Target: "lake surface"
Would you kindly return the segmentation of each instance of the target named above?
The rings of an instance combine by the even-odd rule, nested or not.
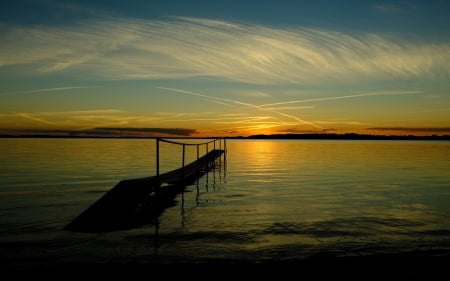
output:
[[[155,175],[155,139],[0,139],[0,262],[4,265],[68,263],[75,262],[186,262],[227,260],[256,262],[297,260],[318,255],[345,256],[359,256],[417,251],[450,251],[450,141],[362,141],[328,140],[227,140],[226,162],[221,158],[215,168],[175,198],[176,205],[166,209],[157,221],[133,229],[100,233],[81,233],[62,230],[65,226],[121,180]],[[161,143],[161,173],[181,166],[182,150],[180,146]],[[187,146],[186,164],[196,158],[195,146]],[[203,140],[187,140],[194,143]],[[207,149],[202,147],[200,153]]]

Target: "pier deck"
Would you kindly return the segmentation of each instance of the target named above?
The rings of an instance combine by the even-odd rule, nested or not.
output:
[[[150,177],[120,181],[117,185],[105,194],[64,228],[67,230],[85,232],[100,232],[125,229],[131,228],[144,222],[149,222],[163,212],[165,208],[174,204],[173,201],[175,195],[183,191],[185,186],[208,171],[210,167],[224,152],[224,150],[214,149],[195,161],[183,167],[165,173]]]

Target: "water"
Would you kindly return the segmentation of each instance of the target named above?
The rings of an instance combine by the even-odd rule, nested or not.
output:
[[[84,262],[120,262],[128,263],[229,260],[248,261],[275,261],[296,260],[318,255],[353,256],[420,251],[450,252],[450,142],[413,141],[273,140],[228,140],[226,163],[221,162],[211,171],[176,197],[177,204],[165,210],[156,222],[129,230],[100,233],[79,233],[62,230],[66,225],[121,180],[155,175],[155,141],[135,139],[0,139],[0,263],[8,265]],[[161,173],[181,166],[182,148],[161,142]],[[196,158],[195,146],[186,146],[186,164]],[[201,155],[206,148],[200,148]]]

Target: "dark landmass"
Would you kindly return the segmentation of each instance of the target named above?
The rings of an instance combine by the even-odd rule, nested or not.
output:
[[[36,134],[30,134],[32,135],[24,134],[0,134],[0,138],[47,138],[62,139],[60,138],[67,139],[137,139],[156,138],[154,137],[140,137],[120,136],[85,136],[63,135],[58,135]]]
[[[318,133],[316,134],[277,134],[263,135],[265,134],[246,136],[235,136],[237,137],[230,136],[224,138],[230,139],[298,139],[309,140],[307,139],[316,140],[450,140],[450,135],[429,135],[425,136],[411,135],[381,135],[359,134],[354,133],[336,134]],[[153,139],[157,137],[141,136],[143,137],[135,136],[85,136],[63,135],[58,135],[38,134],[28,135],[0,134],[0,138],[69,138],[114,139]],[[163,138],[180,139],[205,139],[222,138],[224,137],[188,137],[184,136],[180,137],[173,136],[169,137],[165,137]]]
[[[380,135],[358,134],[354,133],[338,134],[328,134],[322,133],[324,134],[282,134],[260,135],[253,135],[245,138],[252,139],[318,139],[341,140],[450,140],[450,135],[431,135],[427,136],[407,135]]]

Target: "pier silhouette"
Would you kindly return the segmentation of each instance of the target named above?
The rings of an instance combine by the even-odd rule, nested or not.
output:
[[[185,187],[190,184],[213,168],[217,159],[224,155],[224,164],[226,161],[226,139],[216,139],[201,143],[185,143],[169,140],[156,138],[156,175],[149,177],[125,180],[121,181],[114,187],[100,198],[65,227],[65,230],[80,232],[103,232],[130,229],[145,224],[149,224],[160,216],[165,209],[176,204],[174,199],[176,195],[184,191]],[[160,164],[159,157],[159,142],[164,142],[183,146],[182,163],[180,168],[161,174],[159,171]],[[197,160],[185,165],[185,146],[197,146]],[[199,146],[206,145],[206,153],[200,157],[199,152]],[[213,149],[209,151],[209,144],[213,143]],[[216,147],[216,142],[219,142],[219,148]]]

